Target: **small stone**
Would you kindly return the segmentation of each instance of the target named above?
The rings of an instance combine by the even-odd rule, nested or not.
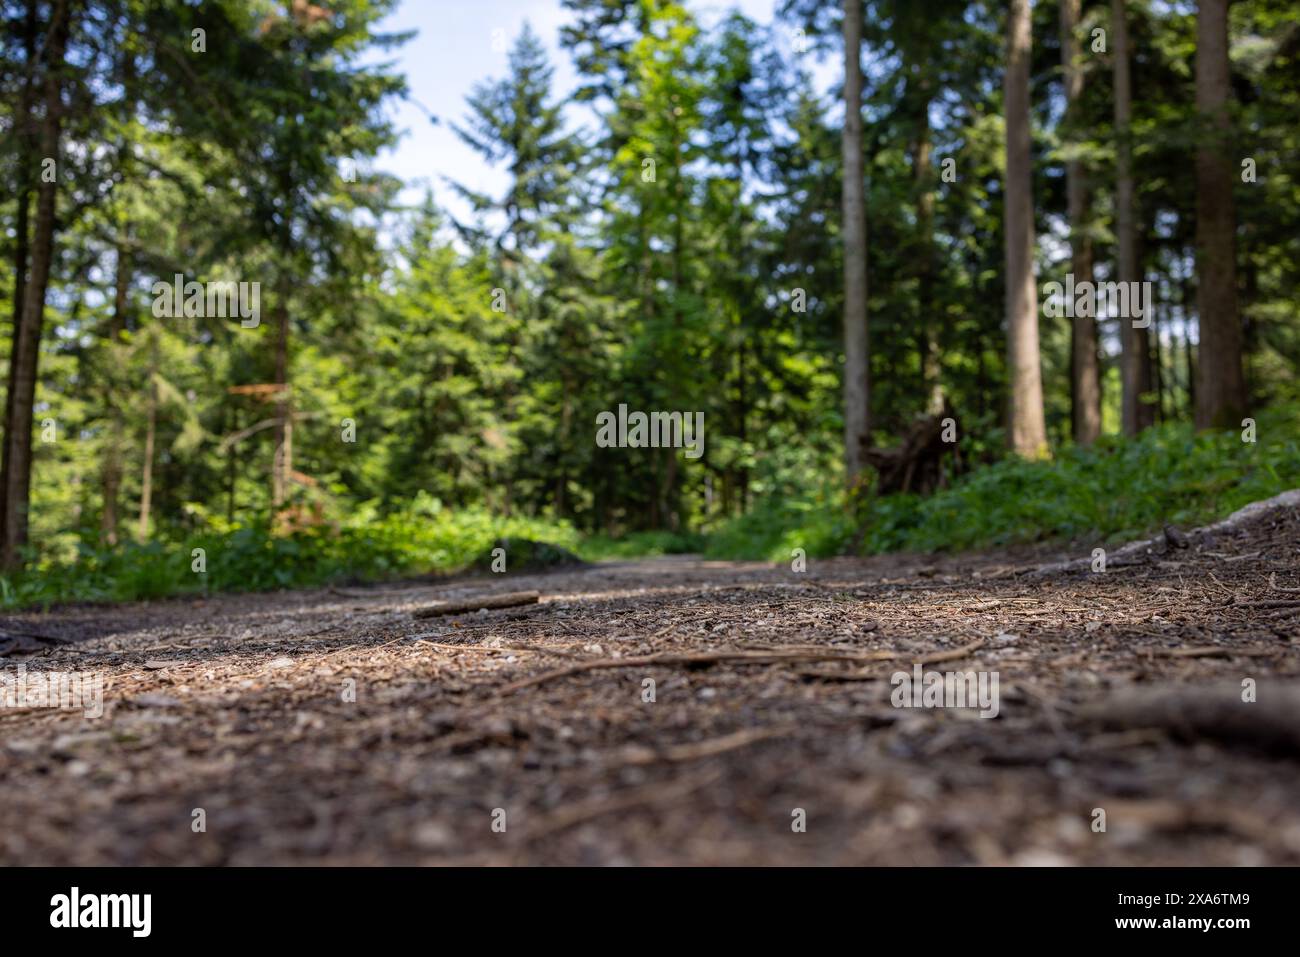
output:
[[[452,833],[448,826],[440,822],[430,821],[418,825],[413,835],[415,844],[422,849],[433,850],[447,848],[452,842]]]
[[[142,707],[171,708],[178,707],[183,703],[178,699],[165,694],[149,692],[135,696],[132,700],[135,705]]]

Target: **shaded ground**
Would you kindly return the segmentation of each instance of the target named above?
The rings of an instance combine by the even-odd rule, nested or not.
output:
[[[1300,864],[1300,711],[1279,710],[1300,680],[1300,592],[1300,536],[1300,509],[1275,509],[1238,528],[1132,550],[1102,575],[1074,567],[1043,573],[1041,552],[811,562],[803,575],[782,567],[673,558],[522,577],[492,576],[450,583],[239,596],[10,617],[1,631],[82,639],[48,648],[31,640],[0,662],[0,672],[55,670],[104,674],[104,716],[93,720],[74,710],[0,708],[0,864],[564,863],[833,864]],[[921,660],[938,669],[999,673],[999,714],[985,721],[970,710],[893,708],[890,675]],[[541,605],[415,621],[410,612],[433,601],[538,588]],[[1123,704],[1142,688],[1177,692],[1177,701],[1155,718]],[[1244,678],[1258,681],[1258,703],[1240,702]],[[1096,808],[1106,810],[1106,832],[1092,831]],[[194,810],[203,809],[207,831],[193,831]],[[494,809],[504,810],[505,833],[493,831]],[[586,670],[537,679],[567,665]],[[1198,707],[1224,701],[1208,720]],[[626,667],[626,658],[668,656]],[[799,808],[807,831],[791,829]]]

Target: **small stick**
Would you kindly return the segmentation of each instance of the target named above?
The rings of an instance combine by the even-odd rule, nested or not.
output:
[[[906,652],[883,651],[869,652],[824,651],[766,652],[732,650],[715,652],[676,654],[670,653],[635,656],[617,659],[607,658],[588,661],[556,669],[508,684],[500,690],[499,695],[506,695],[527,687],[594,670],[679,665],[711,664],[729,661],[768,664],[790,661],[839,661],[862,662],[893,660],[906,656]],[[963,657],[982,645],[981,640],[959,649],[928,656],[924,662],[951,660]]]
[[[1236,648],[1225,646],[1197,646],[1193,647],[1163,648],[1147,649],[1139,652],[1150,656],[1183,658],[1206,657],[1270,657],[1276,654],[1275,650],[1252,648]]]
[[[1276,581],[1277,577],[1276,572],[1270,573],[1269,584],[1272,589],[1279,592],[1294,593],[1300,593],[1300,588],[1288,587],[1279,586]]]
[[[543,652],[548,653],[559,653],[551,649],[543,649],[519,647],[495,647],[467,644],[453,644],[432,642],[424,639],[417,639],[414,643],[443,651],[458,653],[466,651],[484,653],[506,654]]]
[[[338,596],[350,599],[359,599],[376,597],[373,592],[369,593],[345,590],[334,586],[329,586],[326,590],[330,593]]]
[[[934,653],[914,659],[914,664],[926,665],[962,659],[985,644],[984,640],[977,640],[967,645],[950,651]],[[869,680],[884,677],[877,672],[868,670],[864,671],[843,672],[809,669],[801,672],[800,676],[848,681]],[[880,653],[887,654],[893,659],[904,657],[904,653]],[[878,660],[889,660],[884,657]]]
[[[635,755],[622,762],[622,766],[634,766],[651,765],[662,762],[674,763],[685,762],[717,756],[758,742],[793,733],[800,729],[796,726],[789,725],[772,728],[748,729],[700,742],[671,746],[661,751]]]
[[[443,603],[415,610],[412,614],[415,619],[422,619],[455,614],[471,613],[481,609],[499,609],[538,603],[540,599],[539,591],[529,591],[504,594]]]
[[[982,647],[986,643],[982,638],[959,648],[944,652],[935,653],[917,658],[916,662],[924,665],[954,660],[959,660],[966,657],[974,651]],[[895,656],[902,657],[902,655]]]

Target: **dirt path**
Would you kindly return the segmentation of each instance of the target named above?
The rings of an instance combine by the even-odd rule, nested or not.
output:
[[[0,660],[0,670],[99,672],[105,680],[102,718],[69,710],[0,708],[0,864],[504,863],[1300,864],[1300,708],[1292,708],[1300,670],[1300,592],[1300,546],[1300,513],[1287,507],[1181,548],[1161,542],[1102,574],[1074,569],[1039,575],[1041,552],[811,562],[803,575],[784,567],[671,558],[539,576],[497,576],[451,583],[240,596],[9,617],[4,629],[78,638],[77,643]],[[998,672],[998,716],[983,720],[971,709],[893,707],[890,676],[921,659],[928,669]],[[537,588],[544,600],[532,607],[415,621],[410,612],[435,600]],[[1257,702],[1240,702],[1245,678],[1257,681]],[[587,670],[525,682],[568,665]],[[1174,704],[1132,697],[1177,692]],[[1093,831],[1096,808],[1106,811],[1106,831]]]

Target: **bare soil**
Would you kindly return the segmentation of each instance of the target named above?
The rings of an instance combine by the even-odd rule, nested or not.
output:
[[[0,633],[14,635],[0,672],[50,670],[104,675],[103,717],[52,708],[0,708],[0,864],[232,865],[277,864],[1300,864],[1300,510],[1287,506],[1189,541],[1172,534],[1100,573],[1074,566],[1044,570],[1045,550],[809,561],[807,569],[673,557],[546,574],[187,600],[9,616]],[[925,669],[998,672],[1000,701],[995,719],[965,708],[895,708],[890,677],[920,661]],[[540,604],[419,620],[411,613],[433,603],[529,589],[541,592]],[[1244,679],[1255,681],[1256,701],[1241,701]],[[1050,557],[1088,560],[1090,547]]]

